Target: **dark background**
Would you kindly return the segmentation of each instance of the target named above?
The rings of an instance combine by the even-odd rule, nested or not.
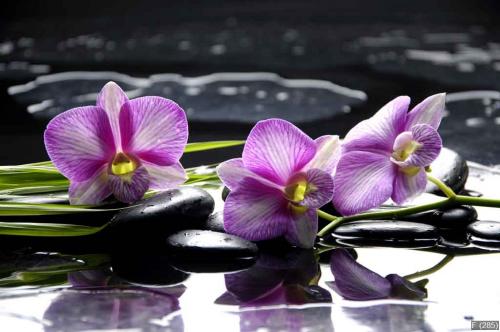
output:
[[[499,83],[488,81],[473,83],[468,80],[448,82],[443,76],[438,79],[406,75],[404,71],[388,72],[371,66],[365,53],[351,50],[349,45],[363,36],[379,35],[387,31],[402,31],[418,38],[426,31],[443,32],[467,31],[478,37],[477,43],[482,45],[498,36],[500,5],[499,1],[368,1],[352,0],[340,1],[272,1],[14,1],[3,2],[0,14],[0,42],[11,42],[18,46],[25,36],[36,42],[28,52],[17,47],[11,52],[0,53],[0,61],[6,69],[0,72],[0,164],[11,164],[46,160],[42,137],[46,121],[35,119],[26,112],[26,108],[7,93],[7,87],[34,80],[38,75],[11,64],[21,62],[21,67],[36,64],[48,65],[47,74],[68,71],[114,71],[144,77],[157,73],[178,73],[189,76],[235,71],[246,72],[260,71],[273,72],[288,78],[312,78],[328,80],[344,86],[364,91],[368,96],[368,102],[357,107],[351,115],[334,121],[300,125],[307,132],[316,135],[333,132],[343,134],[357,121],[370,114],[390,99],[399,94],[411,94],[416,100],[440,91],[462,91],[468,89],[497,89]],[[201,122],[191,124],[191,140],[244,138],[250,126],[230,123],[215,125]],[[95,57],[87,51],[59,49],[60,40],[87,34],[93,36],[104,36],[115,41],[118,49]],[[292,56],[274,36],[290,30],[298,31],[300,43],[307,53],[299,57]],[[200,51],[183,56],[170,49],[171,38],[187,34],[200,44]],[[229,33],[228,52],[217,58],[210,57],[201,46],[218,38],[221,31]],[[232,52],[231,43],[237,43],[241,35],[249,37],[255,43],[245,49]],[[133,51],[121,50],[132,35],[139,44]],[[160,33],[166,37],[156,44],[140,42],[152,38]],[[224,158],[228,156],[220,152],[208,154],[205,159]]]

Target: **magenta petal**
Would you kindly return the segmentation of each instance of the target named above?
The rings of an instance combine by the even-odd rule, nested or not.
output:
[[[108,117],[101,108],[92,106],[86,106],[72,109],[60,114],[51,120],[47,127],[44,136],[45,144],[48,155],[54,164],[63,175],[72,181],[81,182],[86,180],[93,176],[100,167],[111,160],[115,152],[115,147],[112,133]]]
[[[411,129],[413,138],[413,139],[421,145],[406,161],[408,165],[415,166],[427,166],[431,164],[439,155],[442,147],[442,141],[440,136],[436,130],[430,126],[425,124],[414,125]]]
[[[397,166],[393,164],[388,156],[370,152],[357,151],[344,154],[341,158],[337,166],[337,170],[334,180],[334,189],[333,202],[336,209],[344,215],[352,215],[379,206],[390,197],[393,190],[393,182]]]
[[[244,238],[248,240],[253,240],[257,241],[271,239],[283,235],[287,226],[288,219],[287,202],[284,198],[282,192],[275,188],[266,186],[257,180],[252,178],[245,178],[237,189],[231,192],[225,201],[224,212],[224,227],[227,232]]]
[[[248,137],[244,148],[242,157],[245,167],[251,171],[280,185],[285,185],[291,175],[300,170],[313,158],[316,152],[316,143],[309,137],[299,129],[292,124],[284,120],[278,119],[271,119],[258,122],[251,131]]]
[[[312,169],[306,172],[306,180],[308,184],[308,191],[304,199],[301,204],[302,205],[312,208],[319,208],[327,203],[332,200],[334,183],[333,185],[333,178],[327,173],[318,169]]]
[[[145,167],[141,166],[134,171],[134,172],[120,176],[118,175],[109,174],[109,185],[113,194],[116,199],[122,202],[127,203],[133,203],[141,199],[149,187],[150,180],[149,179],[149,175]]]
[[[267,186],[274,187],[278,189],[283,189],[280,186],[252,172],[246,168],[243,163],[242,158],[235,158],[221,163],[217,168],[217,173],[219,177],[226,187],[227,187],[231,190],[236,190],[242,181],[246,178],[253,178],[266,185]]]
[[[71,181],[68,193],[69,195],[70,204],[75,205],[94,205],[98,204],[111,195],[111,189],[109,188],[108,181],[107,165],[103,165],[97,170],[93,176],[86,180],[81,182]]]
[[[403,131],[406,123],[406,119],[410,98],[406,96],[400,96],[391,101],[384,106],[373,116],[369,119],[363,121],[358,124],[348,132],[342,144],[344,151],[348,152],[358,150],[379,150],[391,153],[394,141],[399,133]]]
[[[119,121],[119,116],[121,108],[128,100],[127,96],[119,86],[114,82],[110,81],[103,87],[99,94],[97,98],[97,105],[104,110],[107,114],[109,118],[110,123],[113,134],[115,145],[118,149],[120,148],[121,140]]]
[[[317,150],[315,155],[305,168],[308,169],[312,169],[314,168],[319,169],[333,175],[337,164],[340,157],[341,148],[340,147],[340,141],[338,135],[326,135],[320,137],[315,140],[317,146]]]
[[[394,185],[393,192],[391,197],[394,202],[400,205],[414,198],[424,192],[426,187],[427,180],[425,171],[423,168],[415,175],[410,175],[398,170],[394,180]]]
[[[315,209],[308,209],[305,213],[297,214],[291,212],[290,217],[285,235],[286,240],[291,244],[298,247],[308,249],[313,247],[315,242],[316,235],[318,231],[318,218],[317,213]]]
[[[175,102],[161,97],[150,96],[137,98],[129,101],[123,105],[120,115],[120,124],[122,144],[124,152],[128,152],[133,154],[142,160],[163,166],[171,165],[177,162],[182,155],[187,142],[188,134],[188,126],[186,116],[184,112]]]
[[[415,125],[420,124],[427,124],[435,129],[439,127],[442,118],[444,114],[445,107],[446,93],[439,93],[441,94],[436,94],[429,97],[414,107],[408,114],[407,118],[407,122],[405,130],[408,130]]]
[[[182,184],[187,180],[187,176],[185,171],[180,162],[178,162],[169,166],[159,166],[155,164],[147,162],[143,162],[142,166],[146,169],[149,175],[150,185],[148,186],[152,189],[163,190],[177,187]]]
[[[335,279],[335,285],[334,290],[346,299],[358,301],[380,299],[389,297],[391,293],[391,283],[386,279],[356,262],[348,251],[344,249],[334,249],[331,254],[330,267]]]

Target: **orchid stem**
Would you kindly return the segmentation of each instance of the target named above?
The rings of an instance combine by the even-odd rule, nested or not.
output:
[[[454,255],[446,255],[442,260],[432,267],[425,270],[420,271],[404,276],[405,279],[413,279],[423,277],[438,271],[454,259]]]
[[[430,174],[427,174],[427,179],[434,184],[449,198],[454,198],[457,196],[455,192],[448,186],[444,183]]]

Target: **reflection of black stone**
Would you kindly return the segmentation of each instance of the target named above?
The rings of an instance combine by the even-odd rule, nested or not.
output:
[[[387,247],[398,248],[417,249],[430,248],[434,247],[437,243],[437,239],[427,239],[405,240],[392,239],[390,240],[370,239],[364,238],[353,238],[351,239],[339,239],[335,240],[335,243],[341,246],[356,247]]]
[[[172,256],[171,265],[177,269],[183,271],[187,273],[205,273],[234,272],[246,269],[250,267],[255,263],[255,259],[253,258],[235,259],[231,260],[215,261],[211,260],[206,262],[200,261],[186,260],[181,257],[177,259]]]
[[[202,230],[183,230],[171,235],[167,239],[167,245],[171,254],[175,257],[190,260],[203,262],[204,261],[231,260],[243,258],[251,258],[257,256],[258,248],[254,243],[233,235],[217,232]]]
[[[430,225],[419,223],[403,221],[387,220],[369,220],[367,221],[358,221],[346,223],[339,226],[333,231],[332,235],[337,238],[342,239],[364,238],[368,239],[389,240],[393,239],[398,240],[402,240],[437,239],[437,232],[436,228]]]
[[[474,236],[470,236],[470,243],[474,246],[481,249],[492,251],[500,251],[500,240],[496,240],[481,238]]]
[[[179,284],[187,279],[189,274],[176,269],[171,266],[171,261],[166,254],[162,254],[153,252],[146,252],[139,254],[127,252],[113,254],[111,264],[114,273],[119,277],[124,280],[131,283],[144,286],[163,286]]]
[[[44,326],[46,332],[59,331],[104,330],[127,329],[135,330],[150,326],[152,320],[158,320],[175,311],[179,310],[179,304],[177,296],[162,292],[157,292],[145,289],[111,289],[105,289],[84,291],[80,290],[65,290],[52,301],[44,314],[43,319],[51,323]],[[169,326],[173,331],[183,331],[183,322],[180,315],[173,318]]]
[[[128,246],[130,240],[137,241],[144,239],[145,241],[141,242],[141,246],[159,246],[163,244],[165,235],[176,231],[180,229],[191,228],[202,223],[213,210],[214,206],[214,200],[207,192],[201,189],[193,187],[183,187],[185,188],[169,190],[150,198],[140,202],[138,205],[121,211],[113,218],[110,225],[107,230],[108,236]]]
[[[443,148],[439,156],[431,165],[432,171],[432,175],[440,180],[450,187],[456,192],[460,192],[464,187],[468,176],[469,170],[465,159],[454,151],[447,148]],[[428,182],[426,192],[432,193],[440,195],[444,195],[435,184]]]

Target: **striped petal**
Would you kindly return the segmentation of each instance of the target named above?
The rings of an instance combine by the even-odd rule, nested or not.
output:
[[[424,167],[429,165],[438,157],[442,147],[442,141],[438,132],[430,126],[425,124],[419,124],[412,127],[410,132],[404,132],[399,135],[395,142],[394,147],[396,151],[413,140],[418,146],[418,148],[408,156],[407,160],[401,161],[391,159],[393,162],[403,168],[410,167]]]
[[[246,178],[253,178],[266,185],[270,187],[274,187],[281,190],[282,187],[254,173],[249,170],[244,166],[242,158],[235,158],[221,163],[217,168],[217,173],[219,177],[226,187],[227,187],[231,190],[236,190],[240,185],[242,181]]]
[[[107,114],[109,118],[114,139],[115,145],[120,150],[121,142],[119,120],[119,116],[122,106],[128,101],[128,97],[118,85],[114,82],[110,81],[103,87],[99,94],[97,98],[97,106],[103,109]]]
[[[321,170],[317,169],[312,169],[306,172],[306,180],[308,184],[308,191],[300,205],[303,205],[312,208],[318,208],[324,205],[332,200],[333,190],[334,185],[333,182],[333,178],[327,173]]]
[[[185,170],[179,162],[169,166],[159,166],[155,164],[147,162],[143,162],[142,166],[143,165],[149,174],[150,186],[151,189],[163,190],[177,187],[182,184],[187,180],[187,176]]]
[[[282,192],[275,188],[266,186],[255,179],[246,177],[236,191],[231,191],[225,202],[224,211],[224,227],[227,232],[231,234],[237,235],[245,239],[255,241],[271,239],[284,235],[289,218],[287,207],[287,202],[284,198]]]
[[[379,206],[391,196],[393,189],[393,183],[397,166],[390,162],[391,157],[371,152],[356,151],[344,154],[341,158],[337,166],[337,170],[334,180],[334,189],[333,202],[337,211],[344,215],[350,215],[365,211]]]
[[[426,124],[436,129],[439,127],[441,121],[444,114],[445,107],[446,93],[441,93],[430,96],[417,105],[408,113],[406,126],[405,130],[410,130],[414,125],[421,124]]]
[[[372,117],[359,123],[346,134],[342,146],[345,152],[362,150],[367,151],[377,150],[392,153],[393,144],[398,134],[404,130],[408,108],[410,102],[410,98],[406,96],[400,96],[391,101],[383,107]]]
[[[327,135],[319,137],[315,141],[317,146],[317,150],[315,155],[305,168],[306,169],[318,169],[326,172],[333,175],[337,164],[340,157],[341,148],[340,147],[340,141],[338,135]]]
[[[120,123],[122,147],[124,152],[130,153],[145,161],[159,165],[164,166],[172,165],[178,161],[182,155],[188,138],[188,126],[186,116],[183,110],[174,102],[164,98],[152,96],[133,99],[123,105],[120,115]]]
[[[133,203],[141,199],[149,187],[150,182],[149,178],[149,174],[144,166],[141,166],[134,171],[128,174],[120,175],[109,174],[109,186],[115,198],[120,201],[126,203]]]
[[[88,179],[81,182],[71,181],[68,193],[69,195],[70,204],[75,205],[94,205],[98,204],[111,195],[111,190],[108,184],[108,178],[107,165],[103,165]]]
[[[51,120],[44,134],[45,145],[48,154],[53,163],[63,175],[72,181],[81,182],[91,178],[103,165],[111,160],[115,152],[115,146],[113,136],[108,117],[102,108],[91,106],[72,109],[60,114]]]
[[[414,198],[424,192],[426,187],[427,181],[425,170],[422,167],[417,174],[413,175],[408,174],[402,171],[398,171],[394,179],[394,183],[393,192],[391,197],[394,202],[400,205]]]
[[[316,153],[316,143],[309,137],[299,129],[292,124],[284,120],[278,119],[271,119],[258,122],[251,131],[248,137],[244,148],[242,157],[245,167],[257,174],[280,185],[285,185],[291,175],[302,169],[313,158]]]

